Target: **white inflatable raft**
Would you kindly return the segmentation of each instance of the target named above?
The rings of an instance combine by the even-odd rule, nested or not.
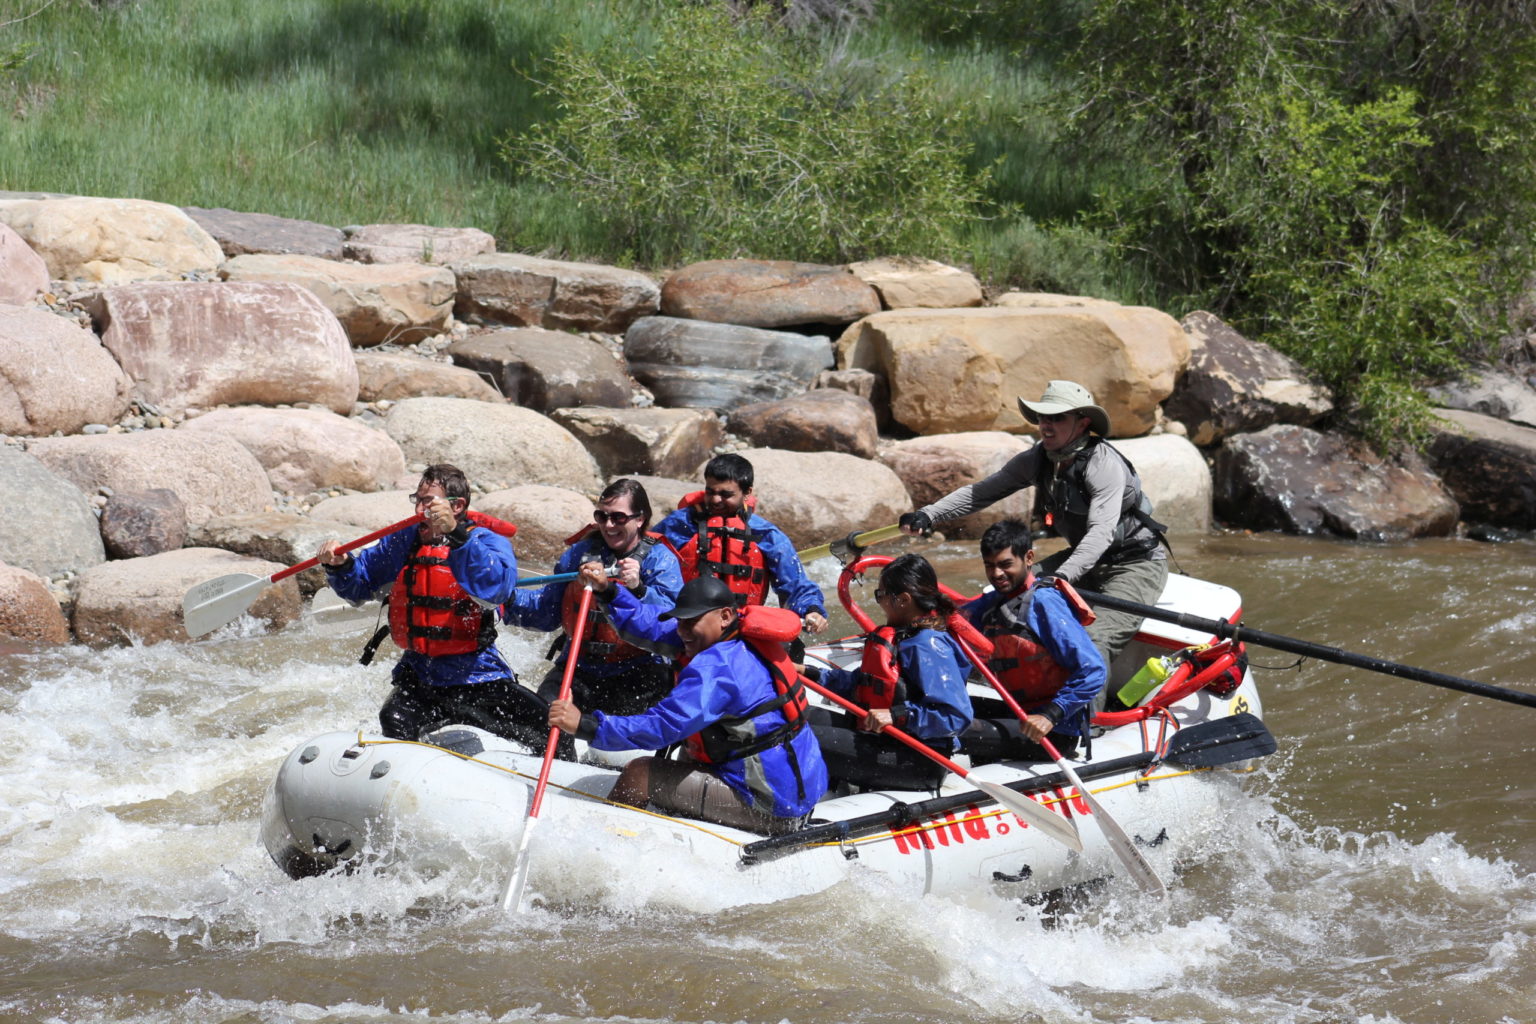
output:
[[[606,802],[618,768],[602,764],[556,761],[541,815],[540,843],[558,847],[532,860],[531,891],[585,892],[623,884],[626,871],[656,872],[658,859],[687,887],[708,887],[715,876],[736,903],[769,902],[825,889],[844,878],[854,864],[878,871],[919,892],[944,893],[994,883],[1019,894],[1052,890],[1116,874],[1120,865],[1088,809],[1053,763],[998,763],[973,767],[974,778],[1006,785],[1075,820],[1084,846],[1080,854],[1019,819],[957,776],[948,776],[940,790],[828,794],[802,831],[772,838]],[[263,809],[263,842],[280,868],[297,878],[369,861],[430,873],[482,857],[503,865],[517,846],[541,761],[523,746],[476,729],[456,725],[419,744],[350,732],[328,732],[299,745],[280,766]],[[1199,858],[1244,770],[1273,749],[1253,680],[1244,670],[1240,686],[1223,694],[1190,686],[1194,675],[1173,676],[1140,707],[1105,719],[1111,726],[1092,742],[1092,759],[1073,761],[1077,773],[1099,804],[1164,875],[1169,864]],[[1230,620],[1240,612],[1235,591],[1186,577],[1173,577],[1159,606]],[[1149,656],[1214,639],[1147,620],[1111,680],[1123,679]],[[846,656],[833,644],[820,654],[836,661]]]

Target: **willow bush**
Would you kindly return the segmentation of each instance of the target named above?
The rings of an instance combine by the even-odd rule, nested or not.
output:
[[[835,261],[890,254],[949,255],[976,214],[987,174],[966,169],[965,101],[942,94],[923,72],[843,59],[814,41],[775,29],[761,16],[738,17],[718,6],[682,6],[671,10],[649,45],[612,37],[596,47],[571,41],[559,46],[536,72],[558,115],[506,140],[504,154],[516,171],[568,192],[611,233],[611,248],[648,264],[745,255]]]

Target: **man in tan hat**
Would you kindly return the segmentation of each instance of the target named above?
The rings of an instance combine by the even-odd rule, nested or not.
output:
[[[1155,604],[1167,580],[1166,546],[1160,542],[1164,527],[1152,518],[1152,507],[1130,462],[1103,439],[1110,429],[1108,416],[1085,387],[1070,381],[1050,381],[1039,402],[1018,401],[1025,419],[1039,428],[1041,440],[985,479],[960,488],[920,510],[903,515],[899,523],[908,534],[928,534],[940,522],[972,514],[1024,488],[1036,486],[1047,526],[1072,544],[1069,548],[1045,559],[1038,565],[1041,583],[1057,577],[1082,588],[1146,604]],[[1140,627],[1140,616],[1097,608],[1097,618],[1087,631],[1108,665]]]

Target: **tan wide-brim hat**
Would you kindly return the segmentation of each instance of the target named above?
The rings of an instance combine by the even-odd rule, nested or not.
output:
[[[1091,431],[1102,436],[1107,436],[1110,428],[1107,412],[1095,403],[1092,394],[1085,388],[1075,382],[1055,380],[1049,382],[1039,402],[1029,402],[1019,396],[1018,401],[1023,417],[1031,424],[1038,424],[1040,416],[1076,412],[1089,418]]]

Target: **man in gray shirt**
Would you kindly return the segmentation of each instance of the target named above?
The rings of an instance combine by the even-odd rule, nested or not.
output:
[[[1037,486],[1048,525],[1072,546],[1040,562],[1039,576],[1057,576],[1076,586],[1144,604],[1156,604],[1168,576],[1166,547],[1160,542],[1164,527],[1152,518],[1152,507],[1130,462],[1102,439],[1109,431],[1108,416],[1085,387],[1069,381],[1050,381],[1040,402],[1018,401],[1025,419],[1039,428],[1042,440],[1007,462],[996,474],[958,489],[922,509],[901,516],[900,525],[907,534],[925,534],[944,521],[972,514],[1026,487]],[[1108,665],[1137,631],[1142,616],[1096,608],[1096,621],[1088,627],[1088,634]]]

